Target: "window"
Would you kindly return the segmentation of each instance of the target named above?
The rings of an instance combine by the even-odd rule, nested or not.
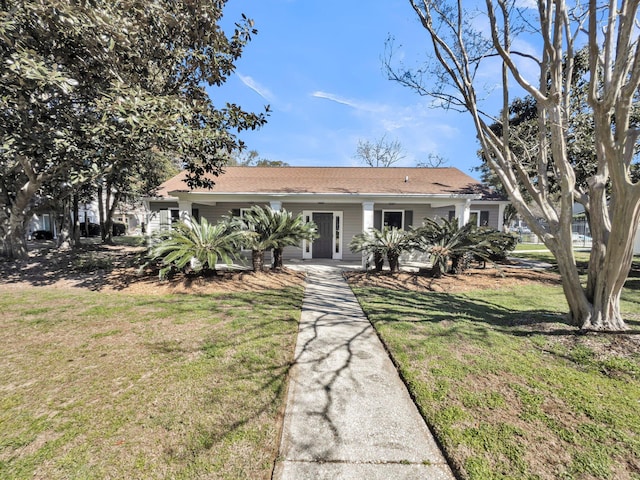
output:
[[[381,230],[385,227],[402,229],[407,230],[413,225],[413,210],[374,210],[374,228]]]
[[[404,211],[396,211],[385,210],[383,213],[383,227],[403,229],[404,225]]]
[[[163,209],[159,211],[159,226],[160,230],[167,230],[175,223],[179,221],[179,209]]]
[[[478,226],[489,226],[489,211],[470,211],[469,223]]]
[[[243,218],[245,215],[250,209],[251,208],[241,208],[237,209],[232,209],[231,214],[233,215],[231,216]]]

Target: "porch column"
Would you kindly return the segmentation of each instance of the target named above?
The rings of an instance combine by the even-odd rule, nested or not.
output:
[[[178,205],[179,215],[179,219],[189,225],[191,225],[192,203],[191,201],[183,200],[179,200]]]
[[[506,206],[506,205],[501,203],[500,205],[499,203],[498,222],[498,228],[497,226],[498,231],[503,232],[504,226],[504,213]]]
[[[362,232],[365,232],[374,228],[374,202],[362,202],[363,212],[363,217]],[[363,253],[362,258],[362,268],[366,270],[367,264],[367,255]]]
[[[466,200],[463,202],[455,205],[455,214],[458,219],[458,224],[460,228],[465,225],[469,222],[470,216],[470,208],[471,200]]]
[[[272,210],[277,211],[281,211],[282,209],[282,202],[280,201],[270,201],[270,206]]]

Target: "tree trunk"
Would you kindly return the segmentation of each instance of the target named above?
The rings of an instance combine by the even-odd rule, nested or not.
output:
[[[38,189],[40,185],[33,181],[28,181],[19,191],[10,208],[6,234],[3,244],[2,255],[11,259],[26,258],[28,255],[25,232],[25,227],[28,220],[27,216],[29,203]]]
[[[25,230],[26,216],[24,212],[17,208],[14,205],[9,218],[7,234],[3,246],[3,256],[12,259],[28,258],[28,253],[25,235]]]
[[[253,271],[256,272],[260,272],[264,270],[264,254],[265,254],[264,250],[252,250],[252,261]]]
[[[395,253],[389,253],[391,252],[387,253],[387,258],[389,265],[391,273],[397,273],[399,270],[399,255]]]
[[[433,262],[431,270],[431,276],[434,278],[441,278],[443,274],[442,267],[441,263],[438,261],[434,262]]]
[[[278,270],[282,269],[283,267],[283,262],[282,257],[283,249],[281,248],[274,248],[273,251],[273,269]]]
[[[80,241],[81,233],[80,229],[79,210],[79,198],[77,192],[73,196],[73,210],[72,214],[73,218],[73,222],[72,235],[73,241],[72,243],[74,248],[79,247],[81,240]]]
[[[384,256],[382,252],[375,251],[374,254],[374,259],[375,271],[380,273],[383,269],[384,263]]]
[[[58,229],[57,245],[59,249],[64,250],[70,249],[72,245],[73,241],[71,234],[72,231],[71,216],[69,201],[68,197],[67,199],[63,200],[63,212],[60,218],[60,223]]]
[[[623,330],[627,328],[620,311],[620,296],[632,264],[634,239],[638,228],[640,212],[640,206],[623,198],[611,204],[612,227],[608,235],[606,247],[592,248],[590,259],[589,272],[586,290],[586,295],[593,307],[591,317],[585,320],[581,326],[583,329],[592,330],[616,331]],[[604,223],[601,215],[591,215],[591,224]]]

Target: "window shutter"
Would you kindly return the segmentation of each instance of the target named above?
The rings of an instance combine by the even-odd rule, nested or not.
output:
[[[200,220],[199,209],[197,208],[192,208],[192,212],[191,215],[193,219],[197,222],[201,221]]]
[[[411,210],[405,210],[404,215],[404,230],[407,231],[413,226],[413,211]]]
[[[238,209],[232,209],[231,212],[232,216],[235,217],[240,217],[241,213],[241,211],[238,207]]]
[[[374,210],[374,228],[378,230],[382,230],[382,210]]]
[[[448,221],[451,222],[455,217],[455,210],[450,210],[448,213]]]
[[[489,211],[481,211],[480,214],[480,226],[488,226],[489,224]]]
[[[168,209],[162,209],[160,210],[159,211],[159,222],[160,228],[161,230],[168,229],[169,223],[170,225],[169,218],[169,213]]]

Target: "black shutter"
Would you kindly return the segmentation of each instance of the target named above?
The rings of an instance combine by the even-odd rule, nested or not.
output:
[[[232,209],[231,212],[232,216],[235,217],[240,217],[241,211],[240,209]]]
[[[448,213],[448,219],[450,223],[454,218],[455,220],[455,210],[450,210]]]
[[[197,208],[192,208],[192,210],[191,217],[197,222],[201,221],[200,220],[199,209]]]
[[[481,211],[480,214],[480,226],[488,226],[489,224],[489,211]]]
[[[413,225],[413,211],[411,210],[405,210],[404,215],[404,230],[408,231],[410,227],[414,226]]]
[[[378,230],[382,230],[382,210],[374,210],[374,227]]]

